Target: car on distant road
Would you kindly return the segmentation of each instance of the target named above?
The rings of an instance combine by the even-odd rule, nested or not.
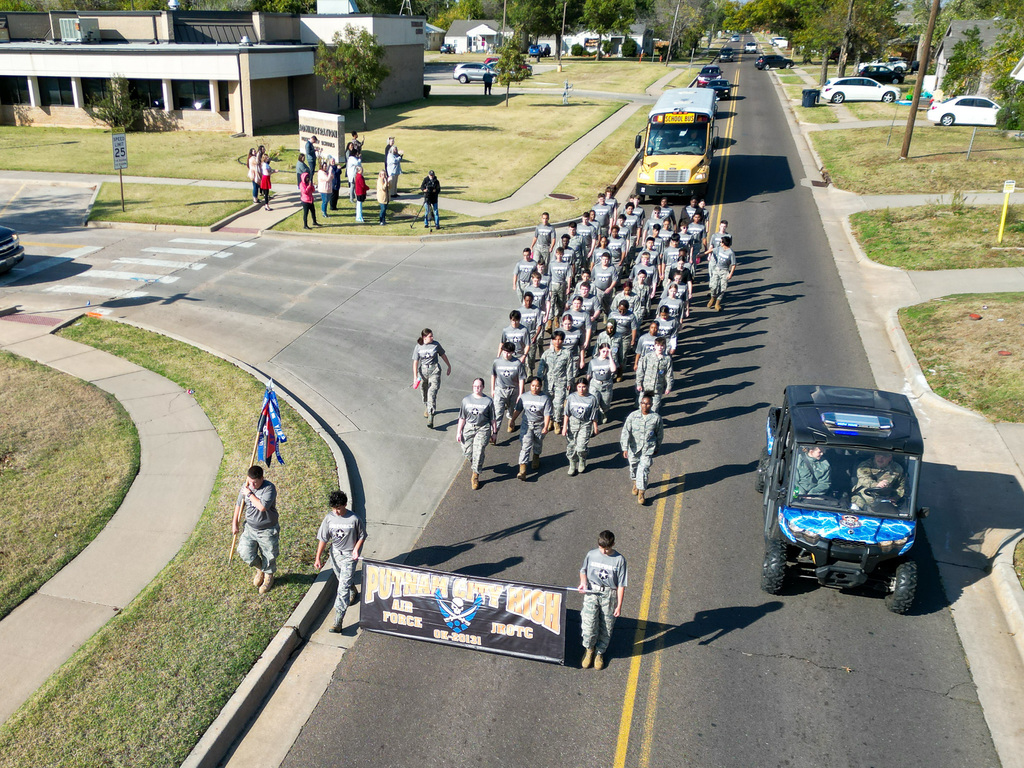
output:
[[[788,39],[780,36],[775,37],[771,38],[770,42],[772,46],[776,47],[785,48],[788,44]]]
[[[889,85],[883,85],[869,78],[863,77],[846,77],[828,80],[822,89],[821,96],[823,100],[838,104],[847,101],[878,101],[891,103],[900,98],[902,94],[899,88]]]
[[[20,244],[19,237],[16,231],[7,227],[0,226],[0,274],[5,273],[23,260],[24,256],[24,249]]]
[[[707,65],[702,68],[698,74],[696,80],[697,87],[704,85],[710,81],[721,77],[722,71],[717,65]]]
[[[926,114],[929,121],[946,126],[957,124],[966,125],[995,126],[997,115],[1001,107],[989,99],[979,96],[961,96],[949,99],[943,102],[933,102]]]
[[[716,97],[720,100],[728,100],[731,96],[732,83],[725,79],[720,78],[711,80],[703,85],[698,84],[698,87],[708,88],[715,91]]]
[[[733,34],[730,38],[730,42],[739,42],[741,37],[737,34]]]
[[[755,67],[760,70],[765,70],[777,68],[791,68],[795,65],[793,60],[776,54],[763,54],[755,60]]]
[[[721,62],[730,62],[734,61],[734,56],[735,52],[733,48],[729,47],[723,47],[720,51],[717,59]]]
[[[749,41],[744,44],[744,53],[757,53],[757,46],[756,42]]]
[[[442,54],[452,54],[456,53],[455,45],[446,43],[441,45],[439,52]]]
[[[869,65],[861,66],[857,73],[860,77],[868,77],[880,83],[902,83],[904,80],[904,74],[886,65]]]
[[[497,72],[492,66],[483,63],[469,62],[457,65],[453,71],[453,78],[464,84],[470,82],[482,82],[486,72],[490,72],[493,77],[497,78]]]

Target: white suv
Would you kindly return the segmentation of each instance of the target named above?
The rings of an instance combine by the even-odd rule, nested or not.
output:
[[[838,104],[847,101],[880,101],[890,103],[894,102],[903,95],[898,87],[883,85],[867,77],[846,77],[828,80],[822,90],[822,100]]]
[[[757,46],[756,42],[749,41],[744,44],[744,53],[757,53]]]
[[[953,98],[943,102],[933,102],[927,113],[928,120],[946,126],[957,124],[989,126],[995,126],[997,114],[1001,107],[987,98],[979,96],[962,96]]]

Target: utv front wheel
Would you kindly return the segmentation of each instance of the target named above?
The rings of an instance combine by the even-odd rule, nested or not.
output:
[[[885,601],[887,608],[894,613],[905,614],[912,606],[916,592],[918,578],[917,563],[913,561],[906,561],[897,567],[894,578],[894,585],[892,593],[886,596]]]
[[[755,489],[758,494],[763,494],[765,486],[767,469],[770,458],[767,447],[762,447],[758,462],[755,479]]]
[[[766,546],[762,569],[761,586],[762,590],[770,594],[778,594],[782,589],[785,577],[786,563],[786,544],[778,539],[771,539]]]

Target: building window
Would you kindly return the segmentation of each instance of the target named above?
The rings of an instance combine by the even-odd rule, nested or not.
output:
[[[74,106],[71,77],[38,77],[40,96],[40,105],[44,107],[57,105],[62,106]]]
[[[28,85],[28,81],[26,76],[0,76],[0,103],[11,105],[30,104]]]
[[[176,110],[208,110],[210,106],[210,98],[209,81],[185,80],[175,80],[173,84],[173,100]]]
[[[161,80],[142,79],[129,79],[129,90],[132,96],[148,108],[163,109],[164,105],[162,82]]]
[[[230,112],[230,100],[229,96],[230,88],[230,83],[226,81],[218,81],[218,86],[217,86],[219,101],[218,108],[220,112]]]
[[[82,91],[85,105],[92,105],[107,97],[110,92],[109,80],[101,78],[82,78]]]

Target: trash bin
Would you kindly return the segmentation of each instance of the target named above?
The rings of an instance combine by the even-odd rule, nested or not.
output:
[[[424,98],[425,98],[429,97],[431,90],[431,86],[432,85],[424,84],[423,88],[423,92]]]
[[[820,95],[820,90],[816,89],[803,89],[802,94],[802,107],[812,107],[817,105]]]

